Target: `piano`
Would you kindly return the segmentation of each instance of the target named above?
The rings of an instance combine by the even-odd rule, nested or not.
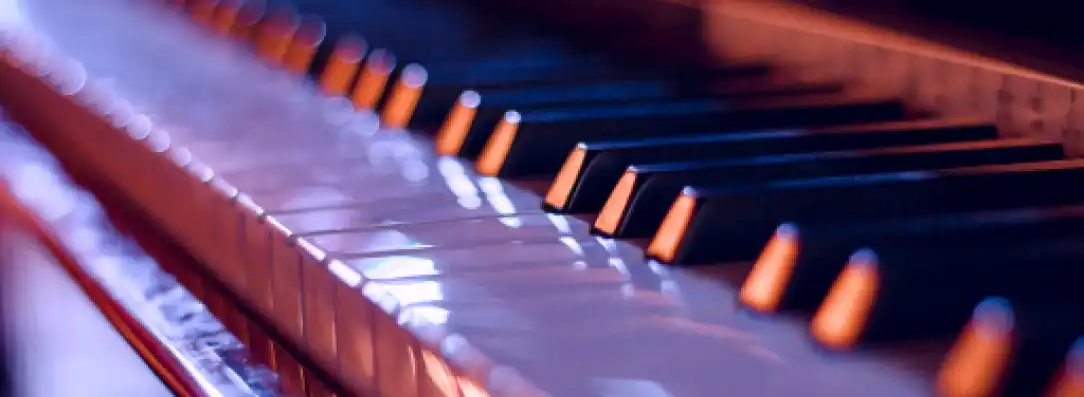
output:
[[[164,290],[189,312],[136,328],[181,330],[156,335],[171,365],[181,395],[626,397],[773,396],[1084,396],[1084,314],[1079,293],[1084,160],[1080,160],[1080,84],[1039,67],[1003,61],[816,7],[817,2],[652,0],[531,2],[144,0],[5,0],[0,2],[0,105],[19,132],[3,137],[11,153],[37,153],[0,168],[37,235],[113,289],[114,301],[149,297],[147,290]],[[122,244],[133,249],[101,265],[75,254]],[[201,353],[176,347],[212,347]]]

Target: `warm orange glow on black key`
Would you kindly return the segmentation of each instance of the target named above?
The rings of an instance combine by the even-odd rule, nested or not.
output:
[[[563,210],[578,178],[579,173],[585,165],[586,151],[581,145],[573,149],[564,163],[550,187],[543,201],[547,207],[557,210]]]
[[[947,397],[989,397],[994,396],[1009,365],[1012,350],[1014,321],[1012,308],[1001,299],[988,299],[977,307],[970,322],[961,334],[950,351],[938,374],[937,381],[937,389],[940,395]]]
[[[258,57],[273,65],[281,65],[283,62],[290,45],[299,27],[299,18],[286,11],[282,11],[264,20],[260,25],[255,41],[255,50]]]
[[[871,250],[860,250],[853,255],[842,272],[836,280],[827,296],[813,318],[810,331],[814,338],[823,345],[829,348],[842,350],[854,347],[862,336],[873,309],[879,290],[879,279],[877,257]]]
[[[352,36],[348,36],[341,39],[336,45],[325,66],[320,78],[320,86],[324,93],[330,96],[345,96],[349,91],[357,73],[358,69],[367,49],[367,45],[362,39]]]
[[[1066,356],[1058,375],[1045,391],[1044,397],[1084,397],[1084,337],[1076,341]]]
[[[212,31],[221,36],[226,36],[230,34],[236,24],[244,2],[240,0],[221,0],[215,8],[211,20],[211,25]]]
[[[302,18],[293,39],[290,43],[286,52],[284,60],[284,66],[286,70],[298,75],[303,75],[307,73],[310,67],[317,49],[324,41],[326,34],[326,26],[323,20],[317,17],[307,16]]]
[[[371,54],[363,67],[357,83],[351,96],[355,109],[364,110],[374,110],[384,91],[391,73],[395,66],[395,57],[386,51],[377,49]]]
[[[459,97],[435,136],[435,146],[438,154],[451,156],[458,155],[476,116],[481,102],[481,96],[475,91],[469,90],[462,93]]]
[[[218,0],[193,0],[189,6],[189,12],[192,20],[197,23],[203,25],[211,25],[213,17],[218,4]]]
[[[598,232],[607,235],[614,235],[619,227],[626,208],[632,199],[632,193],[637,182],[637,173],[632,171],[626,171],[618,181],[595,221],[593,228]]]
[[[647,255],[662,262],[672,262],[676,256],[695,213],[697,205],[697,200],[690,191],[685,191],[677,198],[652,239],[646,251]]]
[[[476,162],[476,170],[483,175],[494,176],[499,174],[517,134],[521,118],[519,113],[515,111],[508,111],[503,117],[494,130],[481,154]]]
[[[384,125],[391,128],[404,128],[409,124],[428,79],[428,73],[422,66],[415,64],[405,66],[396,84],[392,89],[381,113],[381,119]]]
[[[231,32],[233,38],[243,43],[249,44],[254,40],[257,33],[257,29],[265,14],[265,9],[261,2],[256,1],[254,2],[247,2],[242,5],[236,15]]]
[[[791,224],[784,224],[778,228],[760,256],[756,261],[751,272],[743,284],[740,291],[740,300],[746,306],[758,312],[772,312],[776,311],[785,293],[791,278],[800,248],[799,233],[798,228]]]

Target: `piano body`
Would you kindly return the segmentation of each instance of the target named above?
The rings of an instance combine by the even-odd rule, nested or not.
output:
[[[1083,173],[1080,86],[1045,65],[1001,61],[821,9],[821,2],[651,0],[470,2],[473,6],[418,0],[267,2],[227,0],[2,0],[0,6],[0,105],[14,126],[0,145],[8,158],[0,171],[9,186],[11,213],[75,273],[85,272],[122,324],[136,330],[157,373],[180,395],[393,396],[397,397],[476,396],[1083,396],[1084,315],[1077,285]]]

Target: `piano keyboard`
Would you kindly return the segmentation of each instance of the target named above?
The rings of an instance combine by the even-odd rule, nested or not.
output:
[[[683,68],[637,67],[516,29],[498,34],[448,5],[408,6],[408,2],[300,3],[301,18],[285,7],[233,1],[158,2],[37,0],[20,4],[22,25],[4,37],[5,59],[0,74],[11,88],[0,100],[70,166],[86,167],[109,179],[234,291],[352,393],[394,396],[861,396],[955,396],[1078,395],[1081,326],[1074,263],[1083,254],[1076,244],[1084,160],[1070,159],[1056,140],[1005,136],[989,119],[952,117],[916,110],[897,97],[856,88],[844,80],[795,75],[767,61]],[[303,374],[272,357],[288,394],[314,395]],[[952,341],[947,353],[923,342]]]

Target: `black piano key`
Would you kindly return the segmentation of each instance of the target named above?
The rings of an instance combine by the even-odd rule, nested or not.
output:
[[[396,83],[383,99],[381,106],[381,123],[386,127],[399,129],[407,127],[415,112],[419,98],[429,77],[425,69],[416,64],[410,64],[399,70],[399,76],[396,80]]]
[[[684,135],[702,135],[706,131],[733,131],[764,128],[842,124],[898,120],[905,115],[900,102],[883,99],[847,99],[831,96],[825,97],[816,96],[787,100],[769,100],[765,102],[732,106],[721,100],[662,101],[656,104],[647,103],[591,109],[551,109],[523,113],[509,112],[495,130],[475,166],[481,174],[506,177],[548,174],[558,171],[567,154],[580,141],[624,139],[629,140]]]
[[[219,0],[211,14],[209,23],[213,32],[219,36],[225,36],[229,35],[240,11],[246,2],[242,0]]]
[[[230,34],[235,39],[243,43],[250,43],[255,37],[260,23],[269,12],[262,1],[257,0],[247,2],[238,10]]]
[[[838,221],[909,216],[967,210],[993,209],[1027,205],[1052,205],[1080,199],[1084,191],[1075,181],[1084,176],[1084,160],[1060,160],[1043,162],[1003,165],[992,165],[940,170],[858,175],[777,182],[758,185],[715,187],[687,187],[674,203],[648,247],[648,254],[664,262],[679,264],[697,264],[754,258],[764,242],[769,240],[777,225],[786,222]]]
[[[465,90],[483,91],[497,89],[520,89],[555,84],[571,84],[577,82],[588,82],[612,79],[616,72],[613,67],[603,62],[587,60],[570,65],[535,65],[515,66],[499,65],[487,67],[449,68],[442,68],[437,65],[425,65],[432,79],[419,103],[420,113],[423,117],[420,123],[431,125],[439,121],[439,115],[451,107],[455,98]]]
[[[336,43],[319,66],[313,67],[322,71],[316,77],[321,90],[325,95],[333,97],[344,97],[349,94],[357,76],[361,63],[368,51],[368,43],[358,37],[343,37]]]
[[[326,26],[321,18],[307,15],[302,17],[296,33],[288,48],[284,58],[283,67],[287,70],[297,75],[302,76],[307,75],[310,71],[317,48],[323,44],[326,37]]]
[[[1084,247],[1079,236],[1061,239],[1004,245],[959,246],[931,251],[916,251],[905,247],[887,246],[876,249],[861,249],[852,256],[813,317],[810,328],[811,335],[822,345],[835,349],[847,349],[858,345],[931,339],[951,335],[960,331],[967,321],[969,312],[983,299],[989,296],[1002,296],[1012,299],[1061,299],[1077,301],[1084,297],[1084,289],[1079,288],[1079,281],[1084,275]]]
[[[256,56],[271,65],[280,66],[289,44],[292,40],[300,24],[300,18],[294,8],[284,4],[273,2],[268,2],[263,19],[257,25],[253,34],[251,43]]]
[[[726,153],[735,153],[748,156],[896,146],[917,145],[997,138],[997,128],[986,123],[969,120],[919,120],[791,131],[761,132],[729,135],[737,149],[714,149]],[[601,145],[602,150],[613,150],[620,159],[612,162],[629,164],[611,192],[594,225],[594,229],[601,234],[617,237],[646,237],[657,230],[663,216],[686,182],[677,182],[678,187],[661,196],[665,197],[654,211],[654,217],[643,213],[631,217],[633,202],[643,187],[656,177],[682,174],[687,170],[710,168],[709,164],[687,163],[674,163],[670,166],[647,167],[634,164],[649,164],[657,159],[669,159],[668,144],[656,150],[654,141],[616,143],[612,149]],[[638,205],[646,205],[641,211],[651,211],[650,200],[645,199]],[[675,138],[675,142],[695,141],[700,138]],[[609,174],[610,165],[597,167]],[[610,160],[598,164],[611,164]]]
[[[1084,335],[1075,341],[1066,354],[1058,371],[1054,379],[1045,391],[1045,395],[1051,397],[1076,397],[1084,395]]]
[[[501,117],[508,108],[535,110],[558,107],[572,107],[603,106],[618,103],[631,103],[664,99],[694,98],[698,97],[720,99],[779,97],[793,95],[839,92],[840,86],[831,81],[820,84],[766,84],[722,85],[718,87],[692,89],[683,87],[686,83],[662,80],[642,80],[611,84],[552,87],[536,90],[515,90],[511,92],[498,92],[498,96],[490,93],[479,94],[476,112],[469,125],[462,125],[452,130],[447,127],[452,119],[448,118],[437,137],[438,140],[454,140],[460,143],[441,153],[475,159],[485,146],[495,126],[499,124]],[[464,106],[463,94],[455,105],[455,109]]]
[[[217,0],[192,0],[185,6],[185,10],[190,16],[194,22],[201,24],[208,24],[215,10],[219,5]]]
[[[764,63],[738,63],[699,68],[690,70],[672,71],[632,68],[614,64],[605,57],[598,55],[585,55],[551,63],[543,62],[520,63],[520,59],[509,59],[501,61],[472,61],[431,64],[427,65],[435,79],[434,90],[450,90],[454,95],[465,89],[520,89],[555,84],[591,83],[654,79],[679,82],[707,81],[711,79],[744,79],[769,77],[773,69]]]
[[[436,52],[426,51],[420,55],[415,44],[381,40],[365,35],[364,29],[354,29],[347,26],[334,29],[333,22],[334,16],[329,23],[329,41],[334,42],[343,37],[362,36],[375,46],[394,49],[399,57],[406,61],[420,63],[435,70],[442,79],[449,73],[453,74],[460,70],[472,71],[476,74],[478,70],[495,70],[496,74],[507,76],[515,71],[515,66],[521,66],[529,72],[533,70],[558,68],[573,69],[579,67],[604,71],[609,67],[605,57],[599,55],[570,53],[567,49],[553,48],[553,43],[527,39],[506,38],[493,43],[483,43],[467,48],[458,48],[454,45],[448,46],[440,46]],[[330,53],[324,50],[316,64],[320,67]]]
[[[505,111],[515,108],[521,111],[554,108],[576,108],[597,107],[669,99],[705,98],[739,100],[775,97],[838,93],[842,89],[839,84],[830,82],[820,83],[792,83],[772,81],[732,84],[725,81],[718,81],[713,85],[706,82],[678,82],[662,80],[637,80],[621,82],[552,86],[535,89],[505,90],[495,93],[488,91],[478,94],[475,114],[468,125],[448,125],[456,120],[446,118],[437,136],[439,140],[454,140],[460,144],[440,153],[446,155],[456,155],[470,159],[476,159]],[[452,111],[468,105],[463,103],[464,95],[459,98]],[[420,126],[427,122],[423,118],[415,122]],[[685,85],[696,85],[700,87],[692,88]],[[452,133],[460,136],[445,136]]]
[[[441,54],[457,50],[465,51],[482,45],[510,41],[514,41],[530,49],[542,51],[545,47],[534,45],[542,40],[523,35],[523,31],[510,24],[503,24],[485,20],[475,13],[457,7],[432,3],[423,5],[406,1],[393,2],[381,1],[325,1],[289,0],[291,4],[303,12],[321,15],[326,18],[337,35],[341,32],[363,35],[377,41],[381,45],[396,45],[419,55],[426,55],[434,52]],[[411,21],[407,25],[402,21]]]
[[[940,395],[948,397],[961,397],[1040,396],[1056,382],[1059,368],[1075,342],[1084,330],[1084,324],[1079,305],[1053,301],[1010,301],[1000,298],[991,298],[985,300],[976,307],[968,324],[956,340],[938,373],[936,385]]]
[[[412,37],[403,35],[378,41],[402,50],[404,55],[413,60],[435,65],[442,68],[466,70],[471,66],[484,67],[510,67],[520,65],[527,67],[574,65],[582,62],[606,64],[610,62],[605,55],[578,51],[560,42],[538,37],[532,37],[517,35],[503,35],[498,37],[470,34],[466,36],[456,33],[440,38],[421,36]],[[367,29],[355,29],[363,35]]]
[[[398,60],[393,54],[384,49],[377,48],[366,56],[358,74],[350,95],[352,103],[356,109],[372,110],[378,105],[385,92],[392,74],[396,67]]]
[[[456,96],[465,90],[515,90],[537,88],[556,85],[561,86],[590,83],[619,82],[633,80],[642,80],[650,77],[666,79],[664,77],[642,71],[635,71],[617,67],[604,57],[594,55],[577,57],[553,62],[523,62],[518,59],[478,60],[426,65],[433,79],[422,102],[422,108],[442,111],[447,110]],[[738,66],[709,69],[691,74],[728,76],[733,74],[742,75],[753,69],[758,73],[765,73],[768,69],[761,64],[752,67]]]
[[[841,91],[839,83],[788,83],[758,78],[746,81],[751,70],[768,72],[759,65],[732,65],[690,72],[677,76],[619,69],[608,65],[585,64],[535,67],[514,67],[497,70],[481,68],[472,68],[438,71],[419,102],[419,116],[414,126],[424,129],[440,122],[457,97],[467,90],[480,92],[483,105],[479,110],[479,122],[474,131],[488,131],[505,111],[514,108],[524,111],[541,107],[581,107],[585,105],[610,104],[636,100],[671,99],[686,97],[730,97],[741,94],[780,95],[806,93],[837,93]]]
[[[1028,140],[988,140],[913,146],[892,147],[853,151],[842,151],[748,158],[691,164],[666,164],[635,166],[629,173],[642,180],[636,195],[630,198],[624,221],[627,235],[646,236],[657,229],[673,201],[685,186],[735,186],[744,184],[885,172],[922,170],[1062,159],[1063,155],[1060,145],[1055,143],[1039,143]]]
[[[772,312],[780,310],[812,309],[821,303],[852,252],[862,247],[900,246],[915,250],[936,250],[951,246],[1010,245],[1022,242],[1070,236],[1084,236],[1084,206],[1077,205],[1026,208],[942,214],[919,217],[850,222],[788,223],[781,225],[765,246],[740,290],[740,301],[747,307],[760,312]]]
[[[738,134],[721,134],[636,141],[611,141],[580,143],[573,151],[558,174],[558,181],[566,174],[576,175],[564,178],[575,181],[571,184],[553,183],[544,203],[552,210],[572,213],[600,211],[622,174],[635,164],[634,173],[645,170],[643,177],[651,174],[691,176],[696,169],[708,174],[713,167],[711,160],[724,161],[731,159],[759,155],[793,153],[838,149],[856,149],[898,145],[902,143],[917,144],[977,139],[981,136],[993,139],[996,135],[995,127],[986,124],[969,122],[941,122],[935,125],[929,121],[889,123],[859,127],[851,126],[820,130],[757,132]],[[1052,145],[1048,151],[1060,153],[1060,147]],[[683,181],[671,197],[677,196]],[[660,172],[651,172],[657,163]],[[570,161],[576,158],[583,161]]]

